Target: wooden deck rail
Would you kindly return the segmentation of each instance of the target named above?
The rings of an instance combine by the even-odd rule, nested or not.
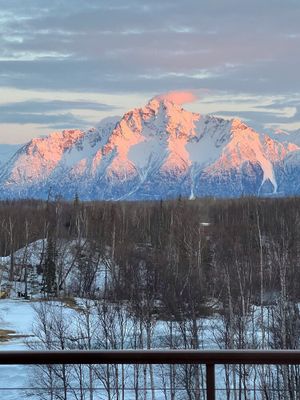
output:
[[[215,400],[215,365],[234,364],[280,364],[285,365],[300,364],[300,350],[117,350],[83,351],[80,350],[76,351],[0,351],[0,365],[10,365],[21,364],[25,365],[50,364],[202,364],[206,365],[206,388],[207,400]]]

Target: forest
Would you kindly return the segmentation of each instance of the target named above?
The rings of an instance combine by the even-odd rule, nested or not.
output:
[[[2,287],[6,283],[8,293],[16,281],[24,283],[25,296],[29,298],[29,258],[32,243],[44,239],[36,267],[40,276],[39,297],[49,301],[35,304],[36,314],[35,336],[40,340],[36,343],[28,343],[31,348],[57,349],[92,348],[114,349],[135,348],[174,348],[197,349],[209,347],[235,349],[294,349],[299,348],[300,334],[299,297],[300,275],[299,266],[300,198],[253,198],[225,199],[205,198],[192,201],[180,198],[171,201],[145,202],[83,202],[76,196],[71,203],[58,198],[46,201],[27,200],[19,201],[4,201],[0,203],[0,255],[9,261],[1,265]],[[155,387],[160,386],[163,399],[204,399],[205,374],[200,366],[166,366],[159,369],[150,365],[133,367],[107,366],[100,371],[96,366],[46,366],[39,370],[39,378],[48,389],[39,391],[40,399],[96,398],[96,381],[104,390],[108,399],[126,399],[126,386],[133,385],[132,398],[156,400]],[[224,393],[220,398],[233,399],[296,399],[300,389],[300,372],[298,366],[229,366],[222,369]],[[57,304],[65,299],[76,304],[68,314],[68,318]],[[82,389],[88,381],[89,390],[70,390],[75,381]],[[14,256],[19,249],[23,249],[21,259]],[[73,323],[66,323],[69,317]]]

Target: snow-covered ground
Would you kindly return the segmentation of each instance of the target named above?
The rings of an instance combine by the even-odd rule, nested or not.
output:
[[[21,336],[8,341],[0,342],[0,351],[17,350],[26,350],[27,348],[25,342],[27,336],[32,334],[32,324],[34,316],[34,311],[30,303],[26,301],[5,299],[6,300],[0,300],[0,330],[11,330],[16,332],[16,334]],[[25,388],[28,387],[28,366],[26,367],[19,365],[13,365],[11,366],[0,366],[0,398],[7,400],[17,400],[25,396]],[[20,388],[17,391],[16,388]]]
[[[13,350],[28,350],[27,342],[37,342],[37,338],[33,335],[36,313],[33,307],[34,303],[38,307],[46,306],[46,314],[50,321],[53,310],[61,312],[63,322],[67,328],[66,338],[73,334],[75,339],[79,329],[81,334],[85,335],[84,313],[78,313],[75,308],[70,308],[67,304],[59,302],[46,303],[42,301],[28,301],[24,300],[2,299],[0,303],[0,331],[13,331],[12,337],[6,341],[0,341],[0,351]],[[29,390],[31,386],[30,377],[33,367],[16,365],[14,366],[0,366],[0,399],[15,400],[28,397]],[[199,348],[218,348],[218,336],[222,329],[221,317],[215,316],[201,319],[197,321],[199,329]],[[165,321],[157,321],[153,323],[152,346],[158,348],[168,347],[169,324]],[[169,385],[168,369],[164,369],[160,366],[154,366],[154,381],[157,388]],[[126,320],[126,335],[123,348],[132,346],[133,336],[133,320],[129,316]],[[118,321],[118,317],[112,317],[117,319],[110,328],[114,331],[108,334],[114,336],[115,346],[107,348],[121,348],[119,342],[122,328]],[[216,383],[218,388],[224,388],[224,370],[222,366],[216,368]],[[133,368],[126,365],[125,370],[127,386],[133,387]],[[96,343],[101,336],[101,325],[91,322],[95,335],[100,335],[95,339]],[[94,399],[107,399],[105,389],[99,389]],[[156,400],[166,399],[163,390],[156,390]],[[175,342],[179,339],[180,333],[177,326],[172,328]],[[82,299],[76,299],[77,305],[83,308],[89,303]],[[125,400],[134,399],[134,392],[127,390]],[[92,315],[92,319],[97,321],[96,308]],[[222,400],[224,392],[220,391],[217,398]],[[36,399],[31,390],[30,398]],[[178,391],[176,399],[181,399]],[[74,398],[74,394],[70,393],[70,399]],[[252,399],[250,391],[247,398]],[[142,368],[139,374],[142,380]],[[77,381],[71,380],[71,385]],[[99,380],[97,386],[102,386]],[[108,306],[114,308],[115,304]],[[259,339],[259,331],[256,338]],[[151,397],[149,389],[148,396]],[[79,314],[83,318],[80,320]],[[143,384],[141,382],[140,391]],[[205,368],[203,372],[205,377]]]
[[[35,318],[35,312],[32,306],[37,303],[24,300],[1,299],[0,302],[0,329],[14,331],[10,340],[0,342],[0,351],[13,350],[27,350],[26,340],[34,341],[37,339],[32,336],[33,332],[33,326]],[[29,376],[28,373],[32,367],[17,365],[11,366],[0,366],[0,398],[4,398],[7,400],[15,400],[25,398],[28,394],[27,388],[30,388]],[[162,339],[167,333],[166,323],[160,321],[155,324],[153,345],[159,345]],[[74,310],[69,309],[63,304],[64,314],[70,316],[71,325],[74,320],[73,317]],[[203,330],[208,332],[211,322],[207,319],[203,321]],[[207,337],[205,337],[206,346],[211,346]],[[126,399],[131,399],[131,394],[128,390]],[[163,395],[161,391],[157,398],[160,399]],[[158,366],[155,374],[160,374]],[[79,298],[77,303],[81,304]],[[157,377],[156,380],[161,379]]]

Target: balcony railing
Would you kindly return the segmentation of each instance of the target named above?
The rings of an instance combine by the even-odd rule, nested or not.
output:
[[[215,366],[229,364],[250,365],[300,365],[300,350],[116,350],[94,351],[0,351],[0,365],[34,365],[75,364],[182,364],[201,364],[206,366],[206,396],[207,400],[215,400],[216,396],[215,373]]]

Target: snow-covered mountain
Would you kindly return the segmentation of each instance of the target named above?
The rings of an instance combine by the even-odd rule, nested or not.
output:
[[[52,195],[60,195],[66,198],[74,198],[76,192],[81,199],[159,199],[163,198],[209,196],[272,195],[287,195],[300,194],[300,132],[275,134],[270,136],[255,131],[238,119],[226,120],[212,116],[204,116],[184,110],[179,105],[161,97],[154,97],[145,107],[133,109],[120,118],[110,118],[103,120],[97,128],[86,131],[76,130],[68,130],[53,133],[45,138],[34,139],[20,149],[15,154],[0,170],[1,198],[16,198],[29,197],[44,198],[48,196],[50,189]]]

